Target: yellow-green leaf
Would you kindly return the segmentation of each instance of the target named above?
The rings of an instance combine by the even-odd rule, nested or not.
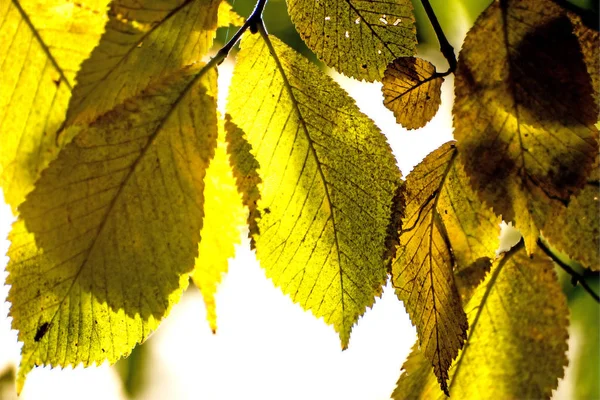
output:
[[[207,319],[213,332],[217,330],[217,322],[215,294],[223,276],[227,271],[229,259],[234,257],[235,253],[234,246],[240,243],[241,233],[247,213],[238,192],[231,168],[228,161],[225,138],[225,132],[220,131],[215,155],[206,172],[204,196],[204,219],[195,267],[192,277],[193,281],[202,293],[207,311]]]
[[[257,205],[261,215],[258,225],[259,234],[255,235],[257,256],[269,278],[296,302],[333,326],[340,335],[342,346],[347,347],[352,326],[381,292],[386,279],[390,255],[388,229],[401,176],[386,139],[372,121],[360,112],[352,99],[329,77],[277,39],[264,34],[244,37],[235,69],[228,102],[228,113],[243,132],[260,167],[259,172],[263,182],[259,186],[261,197]]]
[[[152,81],[158,77],[168,75],[182,67],[201,60],[212,46],[217,27],[220,0],[116,0],[111,3],[106,31],[99,44],[88,59],[82,64],[69,106],[68,123],[87,123],[127,99],[140,93]]]
[[[401,369],[401,375],[391,396],[392,400],[413,400],[417,399],[430,400],[440,397],[439,387],[431,369],[431,363],[424,355],[420,348],[417,340]]]
[[[400,245],[397,257],[392,266],[392,281],[398,296],[404,303],[418,334],[420,344],[425,356],[431,363],[442,389],[447,392],[448,370],[466,338],[467,321],[454,280],[453,270],[460,271],[492,259],[499,244],[500,221],[486,205],[479,200],[470,187],[466,174],[456,159],[456,150],[454,142],[448,142],[429,155],[409,174],[406,184],[406,206],[400,234]]]
[[[21,215],[11,231],[7,283],[11,285],[9,296],[13,326],[19,333],[19,341],[24,342],[18,387],[22,387],[26,374],[35,365],[67,366],[82,363],[86,366],[106,360],[112,363],[129,352],[138,343],[144,341],[180,296],[187,283],[196,258],[203,215],[204,172],[214,151],[216,135],[216,77],[211,69],[195,67],[185,69],[151,84],[145,91],[100,117],[87,127],[75,126],[74,139],[47,168],[20,209]]]
[[[396,0],[389,2],[382,2],[367,0],[322,0],[317,2],[306,0],[287,0],[288,8],[291,19],[301,36],[308,46],[325,64],[350,77],[372,81],[381,80],[385,69],[390,62],[400,57],[414,55],[416,46],[416,29],[415,29],[412,3],[408,0]]]
[[[102,34],[106,20],[105,11],[108,0],[85,0],[74,2],[63,0],[3,0],[0,4],[0,141],[0,185],[4,190],[5,201],[15,210],[32,188],[39,174],[56,155],[59,149],[57,142],[57,131],[64,120],[76,73],[82,61],[87,58]]]
[[[419,58],[411,57],[405,57],[397,59],[386,68],[382,83],[382,90],[384,97],[384,105],[394,113],[397,122],[407,129],[415,129],[423,127],[436,113],[441,103],[441,88],[444,78],[436,73],[435,66],[429,62]]]
[[[495,263],[483,284],[479,286],[465,307],[470,323],[468,339],[450,371],[450,397],[461,399],[534,399],[549,398],[563,374],[567,361],[566,353],[567,345],[568,308],[551,261],[543,255],[536,254],[533,258],[528,257],[521,244],[511,250]],[[408,399],[424,399],[445,398],[442,393],[433,391],[435,377],[431,372],[425,377],[424,371],[427,361],[421,354],[421,350],[413,348],[393,396],[393,400]]]
[[[567,208],[563,208],[550,219],[542,229],[543,235],[555,248],[580,262],[586,267],[596,271],[600,271],[600,189],[600,170],[597,164],[582,191],[571,199]]]
[[[527,398],[532,399],[549,398],[563,375],[564,368],[567,364],[568,310],[565,298],[553,268],[551,260],[542,254],[535,254],[531,259],[520,246],[511,251],[495,265],[485,281],[478,289],[465,308],[470,322],[469,338],[452,371],[451,396],[458,398],[476,398],[486,399]]]
[[[523,235],[529,253],[534,250],[539,230],[544,224],[549,212],[541,213],[545,203],[554,202],[561,208],[583,186],[598,151],[596,122],[598,110],[593,100],[592,84],[576,38],[571,32],[571,23],[565,12],[551,0],[503,0],[494,2],[478,19],[467,35],[460,54],[455,82],[454,127],[461,158],[474,186],[482,197],[506,220],[513,220]]]
[[[258,173],[259,166],[251,151],[251,146],[244,137],[244,133],[231,120],[230,114],[225,116],[225,123],[226,139],[228,143],[229,162],[232,168],[238,190],[242,195],[243,202],[248,210],[247,223],[249,230],[249,235],[251,242],[251,248],[255,247],[253,235],[258,233],[257,218],[261,217],[257,205],[260,196],[259,185],[262,181]]]

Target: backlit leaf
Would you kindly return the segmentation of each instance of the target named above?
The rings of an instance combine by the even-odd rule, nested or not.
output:
[[[257,205],[261,215],[258,225],[259,234],[255,235],[257,256],[270,279],[297,303],[332,325],[340,335],[343,348],[347,347],[352,326],[381,292],[386,279],[391,249],[385,244],[393,242],[387,231],[401,176],[386,139],[369,118],[360,112],[352,99],[331,79],[315,66],[273,37],[271,50],[264,39],[254,34],[245,38],[236,63],[227,109],[233,120],[243,131],[260,166],[259,172],[263,182],[259,186],[261,197]]]
[[[61,0],[3,0],[0,5],[0,185],[4,190],[4,198],[12,207],[14,212],[31,189],[40,172],[55,157],[59,149],[57,142],[57,132],[64,119],[75,75],[82,61],[87,58],[102,34],[106,18],[105,11],[108,0],[83,0],[76,2]]]
[[[516,225],[524,237],[527,250],[533,252],[539,232],[551,208],[544,208],[543,204],[553,202],[562,207],[584,184],[598,150],[597,141],[598,132],[594,125],[597,120],[598,110],[593,101],[592,84],[569,19],[564,11],[551,0],[527,0],[523,1],[497,0],[479,17],[467,36],[460,54],[455,84],[454,125],[460,156],[475,188],[503,219],[516,221]]]
[[[149,83],[158,77],[167,75],[186,65],[201,60],[211,47],[217,29],[219,0],[116,0],[111,3],[106,31],[102,37],[100,43],[85,62],[77,76],[77,83],[70,102],[68,116],[69,123],[86,123],[109,110],[126,99],[136,95],[146,88]]]
[[[204,196],[204,217],[200,243],[192,280],[200,290],[203,296],[207,311],[207,318],[213,332],[216,332],[217,324],[215,294],[223,276],[227,272],[229,259],[234,257],[235,253],[234,246],[240,243],[242,229],[244,225],[247,212],[244,207],[228,162],[224,132],[219,132],[219,139],[214,158],[206,172]]]
[[[261,217],[257,205],[260,195],[258,186],[262,181],[258,173],[259,166],[251,151],[251,146],[244,137],[242,130],[237,127],[231,120],[230,116],[226,114],[225,123],[226,139],[228,143],[229,160],[232,168],[238,190],[242,195],[243,204],[248,208],[247,224],[249,229],[249,235],[251,242],[251,248],[255,247],[253,235],[258,234],[257,218]]]
[[[542,229],[543,236],[555,247],[594,271],[600,271],[600,189],[600,171],[597,164],[582,191],[571,199],[567,208],[563,208],[550,219]]]
[[[451,396],[458,398],[498,399],[503,398],[526,398],[533,399],[548,398],[556,387],[566,365],[568,313],[567,304],[550,259],[540,253],[529,258],[520,245],[511,251],[493,267],[492,271],[465,308],[470,322],[469,338],[451,373]]]
[[[67,366],[82,363],[86,366],[107,360],[112,363],[129,353],[136,344],[144,341],[180,296],[188,281],[197,253],[203,214],[204,172],[214,151],[216,132],[215,74],[206,68],[192,67],[151,84],[145,91],[98,118],[88,127],[71,127],[78,130],[74,139],[47,168],[20,209],[21,214],[10,235],[8,278],[13,328],[19,331],[19,341],[24,342],[18,387],[22,387],[26,373],[35,365]]]
[[[550,260],[543,255],[534,255],[533,259],[528,257],[521,244],[496,262],[484,282],[478,288],[465,307],[470,325],[468,339],[450,371],[450,397],[461,399],[532,399],[549,398],[563,374],[566,363],[568,312],[566,301]],[[427,377],[424,373],[427,360],[421,355],[422,350],[414,349],[403,367],[404,371],[392,396],[394,400],[407,399],[426,399],[445,398],[441,392],[436,393],[432,390],[436,378],[430,371]]]
[[[230,25],[241,27],[245,22],[244,18],[235,12],[230,4],[226,1],[221,1],[218,11],[218,27],[226,27]]]
[[[410,353],[401,368],[401,375],[391,396],[392,400],[417,399],[434,399],[440,397],[441,394],[435,377],[432,372],[431,363],[424,355],[419,347],[417,342],[412,348]]]
[[[499,243],[500,221],[486,205],[479,200],[470,187],[466,174],[456,159],[456,150],[454,142],[448,142],[429,155],[409,174],[406,184],[406,205],[397,258],[392,266],[392,281],[398,296],[404,303],[418,334],[420,344],[425,356],[432,365],[443,391],[447,391],[447,372],[466,338],[467,321],[454,280],[453,271],[491,262]]]
[[[397,58],[414,55],[416,44],[416,31],[414,24],[413,8],[410,0],[397,0],[386,2],[367,0],[323,0],[319,1],[299,0],[288,0],[288,9],[291,18],[301,36],[311,50],[327,65],[348,76],[369,81],[381,80],[388,64]]]
[[[441,103],[441,86],[444,80],[442,76],[436,74],[436,69],[431,63],[422,59],[413,57],[405,57],[397,59],[387,67],[383,80],[382,90],[384,97],[384,105],[394,113],[397,122],[407,129],[415,129],[423,127],[436,113]]]

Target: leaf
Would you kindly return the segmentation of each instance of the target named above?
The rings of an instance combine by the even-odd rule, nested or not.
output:
[[[59,149],[56,142],[57,131],[64,119],[75,75],[81,62],[87,57],[98,42],[105,23],[105,10],[108,0],[85,0],[74,2],[63,0],[6,0],[0,4],[0,99],[0,183],[4,191],[5,201],[15,210],[31,189],[39,174],[56,155]]]
[[[396,387],[391,396],[392,400],[411,399],[433,399],[440,396],[439,387],[431,369],[431,363],[423,354],[417,342],[412,348],[410,353],[401,368],[401,375],[397,383]]]
[[[218,27],[227,27],[231,25],[238,27],[241,27],[245,22],[244,18],[235,12],[230,4],[226,1],[221,1],[218,11]]]
[[[381,80],[388,64],[397,58],[414,55],[416,44],[416,31],[414,24],[413,8],[410,0],[398,0],[390,2],[380,2],[368,0],[322,0],[317,2],[305,0],[291,0],[287,2],[290,17],[307,46],[327,65],[348,76],[358,79],[364,79],[370,82]]]
[[[471,325],[468,341],[452,373],[451,394],[457,398],[550,398],[553,389],[557,387],[558,379],[562,377],[566,364],[568,311],[565,298],[554,271],[552,262],[545,256],[537,255],[530,259],[520,245],[494,266],[492,271],[465,308]]]
[[[236,125],[242,130],[260,167],[259,172],[263,181],[259,188],[261,197],[257,205],[262,217],[258,220],[259,234],[255,234],[257,256],[269,278],[297,303],[332,325],[340,335],[343,349],[347,347],[352,326],[382,291],[392,250],[385,244],[393,242],[387,231],[401,176],[386,139],[372,121],[360,112],[352,99],[331,79],[315,66],[273,37],[253,35],[244,38],[235,68],[228,101],[228,111]]]
[[[222,0],[120,0],[116,0],[111,3],[106,31],[99,44],[88,59],[82,64],[69,106],[68,124],[85,124],[129,98],[138,94],[146,88],[149,83],[159,77],[166,76],[186,65],[201,60],[212,45],[218,24],[219,5]]]
[[[551,0],[537,0],[515,1],[504,0],[494,2],[477,20],[467,36],[460,54],[455,82],[454,127],[460,156],[475,188],[504,220],[514,220],[524,237],[528,252],[533,252],[540,228],[557,207],[563,207],[570,197],[582,188],[598,150],[597,141],[598,133],[594,125],[597,119],[597,108],[593,102],[591,81],[582,57],[576,37],[571,34],[571,24],[564,11]],[[551,209],[545,206],[550,202],[557,203]]]
[[[80,131],[44,172],[34,190],[20,208],[21,215],[11,231],[7,283],[11,285],[9,296],[13,326],[19,333],[19,340],[24,343],[18,385],[21,390],[26,375],[34,365],[66,366],[81,363],[86,366],[106,360],[112,363],[129,353],[136,344],[144,341],[180,296],[188,281],[196,255],[203,215],[204,172],[214,151],[216,132],[216,78],[209,68],[192,67],[151,84],[145,91],[100,117],[87,127],[71,127]]]
[[[483,284],[479,286],[465,307],[469,320],[470,329],[467,341],[450,371],[450,397],[462,399],[548,398],[556,387],[566,365],[568,311],[565,299],[550,260],[544,256],[536,255],[531,260],[520,244],[495,263]],[[423,370],[427,360],[419,354],[420,350],[414,348],[405,366],[410,365],[400,378],[392,399],[430,399],[443,396],[433,394],[431,389],[436,379],[431,372],[423,383]]]
[[[594,98],[596,102],[596,105],[600,105],[600,32],[596,29],[591,29],[584,24],[579,16],[569,12],[568,16],[573,26],[573,32],[577,38],[588,72],[591,78],[592,84],[594,91]]]
[[[416,129],[425,126],[436,113],[441,103],[441,86],[444,80],[443,76],[436,73],[435,67],[429,62],[419,58],[411,57],[397,59],[387,67],[382,82],[382,90],[384,97],[384,105],[393,112],[397,122],[407,129]]]
[[[235,256],[235,245],[240,243],[241,230],[244,226],[246,213],[236,186],[228,160],[224,132],[220,133],[215,155],[206,172],[204,195],[204,210],[205,214],[194,272],[192,276],[193,281],[200,290],[203,296],[207,311],[207,318],[213,333],[217,331],[215,295],[217,288],[221,281],[223,274],[227,272],[229,259]]]
[[[251,242],[251,248],[254,249],[255,245],[253,235],[258,234],[258,230],[257,219],[260,218],[260,212],[257,207],[257,203],[260,198],[259,185],[263,182],[258,173],[259,166],[251,151],[251,146],[244,137],[244,133],[231,120],[231,116],[226,114],[225,119],[226,140],[228,143],[228,151],[230,164],[232,168],[238,190],[242,195],[243,204],[248,208],[247,224],[249,229],[249,235]]]
[[[456,163],[456,151],[454,142],[448,142],[426,157],[409,175],[406,182],[406,207],[400,234],[400,245],[396,259],[392,266],[392,281],[398,296],[404,303],[412,322],[416,326],[420,344],[426,358],[430,361],[443,391],[447,392],[447,371],[466,338],[467,322],[453,276],[454,269],[459,271],[492,258],[499,243],[500,221],[486,205],[477,199],[460,164]]]
[[[570,201],[568,207],[562,209],[551,218],[545,225],[542,230],[543,235],[554,247],[580,262],[586,267],[596,271],[600,271],[600,211],[599,202],[600,170],[597,163],[592,173],[582,191]]]

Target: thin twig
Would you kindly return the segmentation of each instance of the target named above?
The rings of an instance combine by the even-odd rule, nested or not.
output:
[[[440,49],[442,53],[446,59],[449,65],[448,71],[438,74],[441,76],[446,76],[450,74],[455,72],[457,65],[457,60],[454,51],[454,49],[447,39],[431,5],[429,0],[420,0],[424,8],[438,39],[440,45]]]
[[[259,25],[262,25],[262,16],[267,0],[258,0],[254,9],[243,25],[234,35],[217,53],[211,60],[211,63],[219,65],[226,59],[231,50],[239,40],[244,32],[249,29],[254,33],[256,33]]]
[[[584,290],[590,294],[599,304],[600,302],[600,297],[592,289],[587,283],[582,275],[580,274],[558,258],[545,244],[540,238],[536,241],[538,245],[544,252],[547,255],[558,265],[566,272],[572,277],[572,281],[575,286],[578,283],[580,283]]]

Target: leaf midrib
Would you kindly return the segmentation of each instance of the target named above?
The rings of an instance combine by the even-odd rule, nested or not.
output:
[[[341,260],[341,253],[336,225],[334,208],[331,198],[329,186],[320,162],[312,139],[310,135],[297,101],[293,92],[292,87],[288,79],[282,64],[268,35],[264,28],[259,26],[260,33],[282,77],[283,83],[291,99],[291,102],[301,124],[311,152],[316,161],[317,169],[323,182],[327,201],[331,212],[331,218],[333,227],[337,258],[339,270],[339,276],[341,292],[342,320],[342,330],[345,331],[345,323],[346,319],[344,297],[344,287],[342,274],[343,272]],[[346,347],[347,343],[342,343]]]
[[[214,66],[208,63],[195,75],[182,91],[163,118],[149,137],[147,144],[141,151],[139,156],[131,165],[130,170],[115,194],[108,206],[105,216],[100,223],[98,231],[88,249],[85,257],[81,262],[77,272],[68,288],[64,297],[59,303],[55,305],[56,310],[48,323],[52,324],[59,313],[60,309],[70,294],[81,273],[88,262],[89,258],[103,233],[107,221],[110,219],[113,212],[123,190],[127,185],[141,159],[142,160],[158,136],[165,123],[189,91],[201,77]],[[21,365],[29,365],[32,356],[33,357],[42,341],[35,343],[26,362],[22,362]],[[97,121],[103,116],[100,116],[95,120]]]

